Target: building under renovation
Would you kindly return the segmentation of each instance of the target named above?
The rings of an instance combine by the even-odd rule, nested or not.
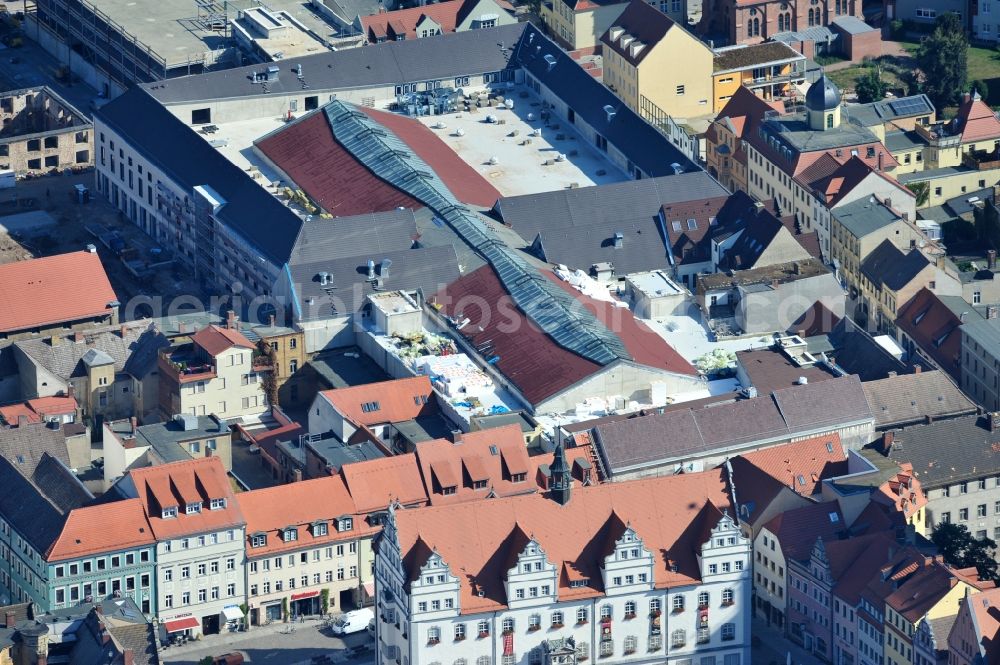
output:
[[[75,167],[93,166],[93,125],[87,117],[47,87],[36,87],[0,93],[0,118],[3,126],[0,130],[0,170],[14,171],[18,174],[35,174]]]

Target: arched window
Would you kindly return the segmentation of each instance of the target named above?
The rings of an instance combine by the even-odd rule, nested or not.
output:
[[[753,34],[753,21],[754,20],[750,19],[747,24],[747,36],[752,38]]]
[[[834,118],[833,114],[827,114],[826,119],[826,127],[831,130],[834,126]]]
[[[784,14],[778,14],[778,31],[783,33],[786,29],[785,22],[785,18],[786,18]]]
[[[760,34],[760,19],[756,18],[753,20],[754,26],[754,36],[759,36]]]

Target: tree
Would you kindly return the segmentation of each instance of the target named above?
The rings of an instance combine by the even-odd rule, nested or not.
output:
[[[277,406],[279,402],[279,388],[277,378],[277,369],[276,355],[272,346],[263,339],[258,341],[256,355],[263,363],[269,365],[270,369],[262,373],[261,381],[262,385],[262,389],[267,399],[269,404]]]
[[[986,580],[998,580],[998,564],[994,556],[996,542],[989,538],[975,539],[965,525],[950,523],[940,523],[934,529],[931,539],[947,563],[955,568],[964,568],[975,567],[981,579]]]
[[[885,95],[889,87],[887,82],[882,80],[880,67],[876,66],[867,69],[865,73],[856,78],[855,89],[858,96],[858,101],[862,103],[870,103],[882,99]]]
[[[915,202],[918,207],[924,206],[928,201],[930,192],[929,183],[926,181],[919,181],[904,185],[915,195],[916,200]]]
[[[949,12],[938,16],[933,32],[922,41],[916,53],[918,66],[923,73],[924,91],[939,110],[956,103],[967,82],[967,52],[969,45],[962,23],[956,14]]]

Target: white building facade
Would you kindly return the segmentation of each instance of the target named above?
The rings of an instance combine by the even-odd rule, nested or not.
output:
[[[698,552],[700,583],[662,587],[654,582],[654,567],[664,565],[661,553],[646,549],[642,535],[626,525],[601,564],[603,593],[595,593],[589,579],[572,577],[573,567],[551,560],[542,544],[527,535],[505,576],[506,608],[484,612],[463,605],[461,582],[447,562],[434,550],[418,570],[406,570],[396,533],[396,520],[402,511],[391,510],[376,555],[376,622],[378,663],[409,665],[542,665],[582,663],[589,660],[619,663],[668,663],[680,665],[737,665],[750,663],[751,545],[728,515],[721,517]],[[568,589],[559,579],[569,573]]]

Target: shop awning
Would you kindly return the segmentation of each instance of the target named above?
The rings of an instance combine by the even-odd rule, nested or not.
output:
[[[319,596],[320,594],[320,590],[315,590],[292,594],[291,596],[291,600],[295,601],[307,599]]]
[[[167,632],[170,633],[180,632],[186,630],[200,628],[201,623],[198,618],[192,616],[166,621],[164,624]]]
[[[375,584],[373,580],[372,582],[368,582],[363,584],[363,588],[365,593],[368,598],[374,598],[375,594]]]
[[[220,614],[224,621],[237,621],[243,619],[244,616],[242,611],[239,606],[231,605],[223,608],[222,612]]]

